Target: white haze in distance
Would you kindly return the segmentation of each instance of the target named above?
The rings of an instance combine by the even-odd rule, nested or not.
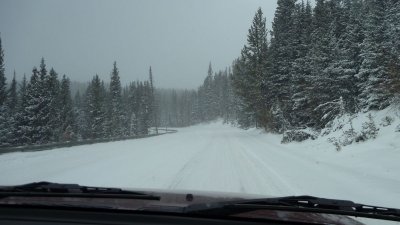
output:
[[[0,29],[8,81],[9,81],[15,68],[19,80],[25,72],[30,77],[33,66],[38,66],[43,55],[49,68],[53,66],[60,76],[65,74],[73,80],[85,82],[90,80],[96,73],[107,82],[112,68],[113,61],[117,61],[122,82],[147,79],[149,66],[152,66],[156,87],[173,88],[197,88],[206,76],[209,62],[212,62],[214,70],[224,69],[231,65],[232,61],[240,55],[240,50],[246,42],[247,34],[256,10],[261,6],[270,29],[276,7],[276,0],[123,0],[1,0],[0,5]]]

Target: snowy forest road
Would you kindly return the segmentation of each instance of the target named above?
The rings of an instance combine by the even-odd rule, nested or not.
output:
[[[78,183],[84,185],[161,189],[170,189],[233,192],[270,195],[271,196],[299,195],[303,194],[334,198],[348,199],[365,203],[396,207],[400,206],[394,199],[400,199],[400,181],[397,162],[389,163],[373,155],[364,153],[354,157],[358,151],[337,153],[331,144],[316,141],[303,144],[281,145],[279,135],[267,135],[258,130],[243,130],[219,123],[212,123],[179,129],[177,133],[142,139],[88,145],[37,152],[22,152],[0,155],[0,185],[10,185],[41,181],[47,181],[69,183]],[[311,144],[318,146],[313,149],[307,149]]]

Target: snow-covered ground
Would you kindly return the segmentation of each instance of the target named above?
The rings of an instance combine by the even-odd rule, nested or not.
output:
[[[180,129],[177,133],[142,139],[88,145],[37,152],[0,154],[0,184],[5,185],[19,184],[43,180],[57,182],[77,183],[85,185],[130,187],[139,188],[196,190],[249,193],[279,196],[308,194],[323,197],[347,199],[363,203],[400,208],[400,132],[383,132],[377,139],[345,147],[338,153],[334,146],[323,138],[313,141],[307,141],[302,143],[280,144],[281,136],[268,134],[256,129],[243,130],[217,122]],[[383,129],[394,129],[393,125]]]

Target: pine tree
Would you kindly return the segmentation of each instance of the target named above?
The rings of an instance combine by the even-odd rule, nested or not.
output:
[[[119,76],[119,72],[115,62],[114,61],[113,68],[113,69],[111,73],[110,92],[110,99],[109,97],[110,102],[109,117],[110,115],[109,121],[110,119],[110,135],[113,137],[119,137],[123,135],[123,126],[122,122],[124,121],[124,116],[122,110],[122,89]]]
[[[33,115],[34,120],[34,124],[33,140],[35,144],[43,144],[47,143],[51,141],[57,141],[54,137],[54,133],[58,133],[53,131],[55,126],[53,126],[54,120],[54,112],[53,92],[55,88],[52,86],[53,78],[47,72],[46,66],[44,58],[41,59],[39,75],[37,82],[32,83],[32,91],[36,92],[30,96],[34,96],[32,97],[31,102],[34,106],[37,114]]]
[[[27,144],[41,144],[41,130],[42,126],[40,117],[38,118],[41,114],[42,105],[41,107],[42,100],[41,91],[41,83],[40,85],[41,80],[39,76],[39,72],[35,66],[32,71],[32,75],[28,84],[27,83],[25,101],[22,106],[23,110],[22,115],[22,119],[20,129],[24,135],[23,142]]]
[[[138,83],[134,82],[131,82],[129,86],[129,93],[128,100],[129,98],[128,105],[129,103],[128,111],[129,129],[129,133],[127,133],[131,136],[138,135],[139,133],[138,125],[139,107],[139,94]]]
[[[64,74],[61,81],[61,84],[59,98],[60,110],[61,136],[61,140],[66,141],[73,140],[75,137],[74,130],[76,130],[74,127],[75,123],[74,122],[74,114],[71,95],[70,86],[70,80]]]
[[[149,78],[151,93],[150,101],[151,109],[150,107],[152,120],[151,122],[151,126],[155,128],[155,131],[157,135],[158,133],[158,105],[155,96],[155,91],[153,78],[152,69],[150,66],[149,71]]]
[[[25,73],[22,80],[22,81],[19,87],[18,96],[18,111],[22,111],[24,105],[25,107],[27,98],[26,100],[27,83],[27,79]]]
[[[388,57],[388,61],[386,63],[386,67],[388,68],[389,82],[389,89],[390,93],[396,97],[398,102],[400,99],[400,56],[399,58],[400,52],[400,41],[398,37],[400,36],[400,1],[396,0],[388,0],[390,1],[385,1],[386,5],[385,4],[386,12],[385,21],[387,25],[387,29],[385,37],[385,47],[389,51],[385,53],[390,55]]]
[[[4,54],[1,41],[1,37],[0,39],[0,146],[3,145],[8,145],[10,144],[8,139],[10,130],[9,129],[9,123],[8,119],[9,111],[7,105],[5,104],[7,99],[7,89],[5,73],[4,58]]]
[[[199,123],[199,119],[197,109],[198,111],[198,95],[196,91],[194,90],[192,90],[190,94],[191,103],[190,112],[190,125],[196,124]]]
[[[152,115],[151,108],[152,108],[151,103],[151,90],[150,83],[147,81],[145,81],[144,83],[143,104],[142,102],[143,114],[143,119],[144,123],[143,130],[143,134],[148,134],[149,130],[149,129],[151,126]]]
[[[50,128],[52,132],[52,135],[50,136],[50,140],[55,142],[59,141],[59,138],[62,137],[63,130],[62,129],[62,122],[60,118],[61,112],[62,114],[61,107],[63,106],[61,102],[60,101],[60,83],[58,79],[58,75],[55,70],[52,68],[51,69],[48,76],[47,77],[45,85],[47,90],[46,95],[49,100],[48,106],[49,110],[49,121],[48,121],[46,126]]]
[[[7,125],[8,129],[7,135],[8,143],[15,145],[17,142],[18,137],[17,135],[18,107],[17,109],[18,103],[17,87],[16,74],[14,70],[14,75],[9,89],[8,90],[8,95],[6,101],[6,108],[8,112],[6,115],[7,115]]]
[[[230,67],[228,72],[227,79],[227,91],[226,89],[227,95],[227,107],[226,112],[227,110],[226,117],[226,122],[229,123],[235,123],[235,122],[237,119],[237,97],[234,92],[234,88],[232,82],[232,73]]]
[[[387,58],[389,50],[385,48],[384,44],[385,36],[385,2],[378,0],[366,0],[365,2],[367,9],[367,16],[365,20],[365,37],[362,46],[361,56],[362,60],[361,68],[357,76],[360,80],[359,84],[360,92],[359,96],[361,107],[368,110],[373,109],[383,109],[389,105],[389,99],[390,95],[387,90],[390,81],[387,67],[385,67],[385,63],[389,61]]]
[[[135,111],[136,111],[134,119],[137,127],[136,130],[138,135],[144,135],[148,134],[148,130],[150,126],[151,118],[149,101],[150,97],[150,86],[148,82],[139,82],[137,83],[136,100]]]
[[[87,116],[85,112],[85,104],[86,100],[82,97],[79,91],[75,94],[73,102],[73,113],[74,123],[73,127],[74,129],[73,131],[77,140],[81,140],[89,137],[88,132],[89,128],[88,127],[88,123]]]
[[[273,22],[270,52],[271,56],[271,74],[267,80],[266,84],[267,94],[267,98],[269,102],[270,108],[282,110],[282,115],[289,120],[290,116],[289,114],[291,109],[292,85],[293,79],[291,75],[292,67],[292,63],[296,58],[295,50],[294,52],[296,42],[295,23],[295,14],[296,6],[295,4],[296,0],[278,0],[277,4],[278,4],[277,8],[275,12],[275,17]],[[282,127],[272,127],[272,130],[277,131],[282,130]]]
[[[170,108],[169,121],[170,126],[177,127],[178,125],[178,116],[179,118],[178,111],[178,99],[177,95],[176,90],[173,90],[172,92],[172,96]],[[204,118],[206,118],[206,116],[204,113]],[[206,105],[203,105],[204,109]]]
[[[0,38],[0,106],[3,106],[4,102],[5,103],[7,96],[7,89],[5,73],[4,56],[4,50],[3,52],[1,37]]]
[[[328,84],[331,90],[330,96],[334,99],[338,99],[342,97],[345,104],[346,112],[353,113],[358,110],[358,106],[357,97],[359,93],[356,75],[360,71],[361,62],[360,53],[361,49],[360,47],[363,41],[363,36],[361,23],[355,7],[359,7],[352,4],[352,1],[346,1],[344,5],[342,16],[346,19],[343,23],[347,24],[346,25],[342,34],[336,39],[336,43],[331,44],[333,47],[333,60],[326,70],[328,74],[335,81]]]
[[[41,58],[40,67],[39,73],[40,79],[41,81],[45,80],[47,75],[47,71],[44,57]]]
[[[28,123],[29,121],[27,117],[27,111],[26,107],[28,106],[28,101],[27,103],[28,98],[27,91],[27,85],[28,85],[25,73],[24,76],[20,85],[18,93],[18,99],[19,97],[17,108],[16,119],[17,117],[16,126],[16,136],[15,134],[16,139],[14,143],[14,144],[21,145],[30,143],[29,132],[29,125]]]
[[[233,81],[237,95],[241,97],[243,105],[242,109],[249,118],[245,120],[248,125],[253,123],[257,126],[266,126],[265,121],[265,109],[268,104],[265,98],[265,95],[269,95],[270,91],[268,72],[268,44],[267,37],[266,20],[263,15],[261,8],[259,8],[255,15],[247,37],[247,45],[245,45],[241,52],[241,58],[236,61],[234,66]]]
[[[322,104],[334,100],[331,92],[336,90],[330,87],[332,80],[327,70],[327,68],[333,60],[332,53],[333,46],[336,41],[335,34],[335,29],[333,16],[333,11],[329,3],[322,0],[318,0],[314,9],[313,25],[314,29],[311,37],[312,43],[311,48],[307,57],[308,63],[311,67],[309,77],[307,78],[310,86],[307,91],[308,105],[308,112],[310,116],[309,121],[309,126],[316,128],[321,128],[325,126],[325,123],[320,120],[324,115],[322,111],[315,110]]]
[[[130,124],[130,118],[131,112],[129,104],[129,97],[130,93],[129,84],[128,86],[124,86],[122,89],[122,110],[124,115],[124,119],[122,123],[123,130],[123,134],[126,136],[130,136],[130,127],[129,122]]]
[[[250,103],[250,99],[247,99],[247,94],[250,89],[249,85],[247,81],[247,69],[245,65],[243,58],[239,58],[233,62],[233,67],[232,82],[234,87],[234,91],[237,96],[239,96],[237,105],[238,109],[238,124],[243,128],[248,128],[255,125],[255,112]]]
[[[292,72],[291,70],[293,84],[292,97],[291,120],[291,124],[295,127],[300,128],[306,126],[310,120],[309,117],[310,113],[307,108],[309,104],[309,93],[310,83],[311,65],[308,56],[312,44],[311,35],[313,31],[312,20],[313,20],[312,13],[312,9],[308,0],[305,6],[303,0],[301,5],[297,5],[296,12],[294,16],[295,32],[298,34],[295,40],[295,44],[294,48],[296,53],[296,58],[292,64]]]
[[[106,125],[106,116],[107,114],[104,107],[106,101],[104,85],[99,78],[98,75],[95,75],[86,91],[86,95],[85,99],[86,101],[85,106],[85,110],[87,121],[88,130],[87,131],[87,137],[93,139],[101,138],[106,137],[105,129]]]
[[[53,122],[52,117],[53,110],[52,105],[51,86],[49,86],[49,80],[51,80],[47,72],[45,63],[42,57],[40,65],[40,72],[35,67],[29,83],[27,86],[25,99],[23,104],[27,104],[23,108],[22,116],[25,123],[22,125],[23,129],[23,133],[27,135],[23,138],[29,143],[36,144],[44,144],[50,141],[55,141],[54,138],[52,123]]]
[[[217,106],[215,101],[215,97],[213,87],[213,78],[214,80],[213,73],[211,62],[209,65],[207,76],[204,81],[203,86],[204,96],[203,101],[204,105],[203,106],[205,118],[206,121],[210,121],[216,117],[216,110]]]
[[[16,76],[16,72],[14,71],[13,79],[12,79],[10,87],[8,91],[7,104],[8,107],[11,112],[14,113],[16,112],[18,103],[17,85]]]
[[[0,146],[7,146],[11,144],[12,143],[10,139],[10,132],[12,132],[11,128],[10,130],[10,125],[9,114],[10,114],[8,109],[7,106],[3,105],[4,106],[0,106]]]
[[[250,106],[255,112],[255,118],[256,126],[268,126],[265,122],[265,111],[266,105],[269,105],[265,96],[269,91],[269,69],[268,58],[269,54],[268,49],[267,31],[266,24],[266,19],[263,15],[261,8],[259,8],[256,13],[253,19],[252,25],[247,36],[247,45],[245,45],[241,52],[241,56],[245,62],[246,72],[245,78],[249,83],[249,95],[247,100],[250,100]]]
[[[239,58],[234,61],[232,69],[232,83],[234,87],[234,93],[238,96],[237,101],[237,114],[238,124],[243,128],[248,128],[255,125],[256,118],[255,117],[255,113],[251,106],[250,101],[246,98],[248,89],[248,82],[244,79],[247,73],[247,69],[244,62],[243,58]]]

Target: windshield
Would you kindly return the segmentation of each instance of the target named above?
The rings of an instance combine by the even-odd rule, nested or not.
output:
[[[1,0],[0,8],[0,185],[17,185],[41,181],[146,190],[234,193],[238,195],[273,196],[307,195],[348,200],[373,205],[400,208],[400,1],[356,0],[217,0],[138,0],[132,1],[72,0]]]

